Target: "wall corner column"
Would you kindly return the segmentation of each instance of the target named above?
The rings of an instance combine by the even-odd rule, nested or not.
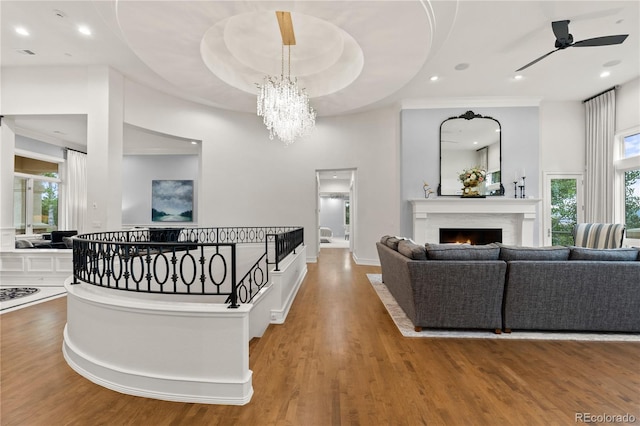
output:
[[[83,232],[98,232],[120,230],[122,226],[122,184],[123,140],[124,112],[124,80],[123,76],[111,68],[104,66],[93,66],[88,68],[88,92],[87,153],[87,214]]]
[[[9,251],[15,249],[15,229],[13,220],[14,186],[14,164],[15,142],[15,133],[10,127],[12,120],[4,117],[0,126],[0,230],[0,251]]]

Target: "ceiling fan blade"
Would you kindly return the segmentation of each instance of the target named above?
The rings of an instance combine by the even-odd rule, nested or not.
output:
[[[555,49],[544,55],[538,58],[522,67],[515,71],[518,72],[519,72],[531,66],[550,55],[560,49]]]
[[[598,37],[575,42],[572,46],[577,47],[584,47],[601,46],[621,44],[628,36],[628,34],[624,35],[617,35]]]
[[[557,40],[562,42],[562,40],[566,42],[569,38],[569,32],[568,25],[570,22],[570,20],[564,20],[562,21],[556,21],[552,22],[552,28]]]

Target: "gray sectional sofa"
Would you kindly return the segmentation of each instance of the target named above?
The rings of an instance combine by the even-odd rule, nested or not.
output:
[[[418,245],[408,240],[385,236],[376,244],[381,264],[383,282],[418,330],[425,328],[488,329],[496,331],[529,330],[583,331],[602,332],[640,332],[640,250],[634,248],[612,249],[591,249],[575,247],[518,247],[495,244],[480,246],[449,244],[434,244]]]

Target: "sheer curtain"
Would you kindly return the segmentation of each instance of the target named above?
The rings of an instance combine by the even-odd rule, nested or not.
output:
[[[586,110],[586,159],[585,182],[585,222],[600,223],[609,223],[614,221],[614,180],[615,172],[613,164],[614,156],[615,112],[615,90],[612,89],[585,102]]]
[[[63,208],[66,226],[67,230],[77,230],[82,234],[87,212],[87,182],[86,159],[86,154],[77,151],[67,150],[66,175],[64,180],[66,201]]]

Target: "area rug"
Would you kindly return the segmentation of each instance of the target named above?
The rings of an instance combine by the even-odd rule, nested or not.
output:
[[[31,286],[29,287],[4,287],[0,288],[0,313],[4,314],[12,311],[64,296],[67,292],[62,286],[50,287],[41,287]]]
[[[577,333],[555,332],[538,332],[516,331],[512,333],[495,334],[491,331],[474,330],[466,331],[444,330],[424,330],[416,332],[412,323],[382,281],[381,274],[367,274],[368,279],[402,335],[406,337],[427,338],[462,338],[485,339],[522,340],[563,340],[586,341],[619,341],[640,342],[640,334],[604,333]]]
[[[12,287],[10,288],[6,288],[0,289],[0,302],[3,302],[19,298],[24,297],[37,293],[39,290],[38,288],[28,287]]]
[[[347,240],[335,239],[329,242],[323,242],[321,241],[320,249],[333,248],[349,248],[349,241]]]

